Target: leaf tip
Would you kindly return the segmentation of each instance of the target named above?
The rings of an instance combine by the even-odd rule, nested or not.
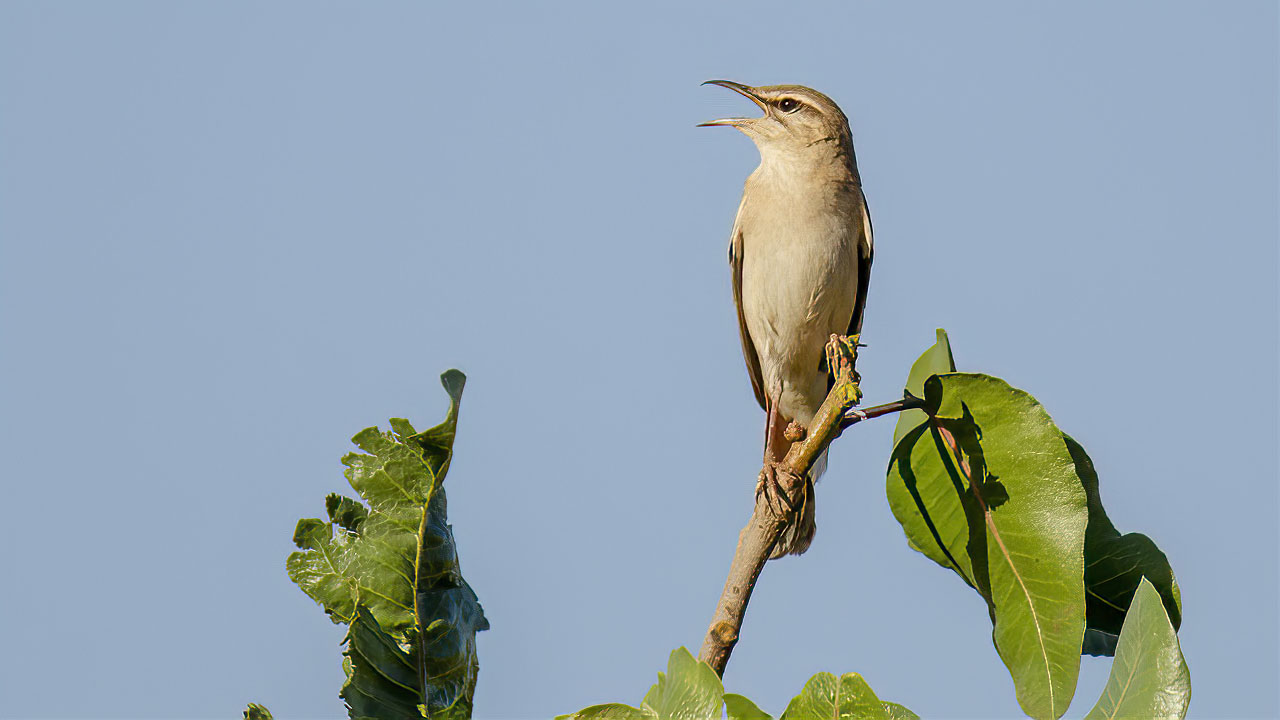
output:
[[[456,369],[449,369],[440,375],[441,384],[450,395],[456,399],[461,396],[466,382],[466,377],[464,373]]]

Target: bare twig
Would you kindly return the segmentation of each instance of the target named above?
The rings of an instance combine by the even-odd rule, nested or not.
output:
[[[741,532],[729,574],[712,622],[701,649],[699,659],[709,664],[721,676],[738,638],[748,602],[761,571],[786,526],[795,520],[804,500],[805,478],[817,458],[844,429],[864,419],[876,417],[919,406],[921,401],[909,395],[902,400],[870,408],[853,416],[847,415],[861,397],[856,370],[857,336],[842,338],[833,335],[827,347],[827,357],[835,378],[835,383],[807,429],[804,441],[794,443],[775,473],[786,503],[770,503],[767,493],[758,493],[751,520]]]
[[[904,410],[923,408],[925,404],[924,400],[908,393],[904,393],[904,399],[867,408],[858,414],[846,414],[840,425],[840,431],[866,419],[871,419],[885,415],[900,412]]]

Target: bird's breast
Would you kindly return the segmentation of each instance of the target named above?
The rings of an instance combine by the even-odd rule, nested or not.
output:
[[[759,357],[766,393],[780,398],[781,410],[789,417],[807,422],[825,394],[825,374],[822,368],[823,349],[830,334],[847,332],[857,293],[858,272],[857,248],[863,232],[861,206],[843,202],[838,194],[788,192],[786,187],[748,188],[740,221],[743,240],[742,298],[746,323]]]

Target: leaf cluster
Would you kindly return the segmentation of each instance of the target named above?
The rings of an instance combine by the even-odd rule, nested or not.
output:
[[[615,703],[592,706],[571,714],[559,716],[555,720],[712,720],[726,717],[730,720],[773,720],[771,716],[741,694],[725,693],[721,680],[709,665],[697,660],[682,646],[671,653],[666,674],[659,672],[657,681],[643,698],[639,707]],[[851,673],[838,677],[828,673],[820,673],[813,676],[787,706],[778,720],[805,720],[821,718],[880,720],[918,720],[918,716],[900,705],[881,701],[859,674]]]
[[[993,627],[993,641],[1014,682],[1019,703],[1028,715],[1039,718],[1061,718],[1075,692],[1081,654],[1115,655],[1129,609],[1144,578],[1161,603],[1161,614],[1174,630],[1181,621],[1181,596],[1167,558],[1145,534],[1120,534],[1104,511],[1094,465],[1080,444],[1060,430],[1033,396],[989,375],[957,372],[947,335],[939,329],[936,342],[913,365],[905,391],[924,398],[924,408],[900,414],[887,475],[886,491],[892,512],[903,528],[910,546],[961,578],[985,600]]]
[[[326,499],[327,519],[306,518],[298,522],[293,539],[300,550],[288,556],[288,576],[337,623],[348,625],[344,663],[346,679],[340,693],[353,718],[469,718],[478,671],[475,634],[489,627],[475,593],[462,577],[450,525],[443,483],[450,463],[464,376],[453,369],[440,378],[451,400],[445,421],[420,433],[405,419],[392,419],[390,433],[367,427],[351,439],[360,450],[343,457],[346,478],[361,500],[331,493]]]

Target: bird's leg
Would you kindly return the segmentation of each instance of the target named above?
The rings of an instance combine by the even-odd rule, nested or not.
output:
[[[791,438],[797,428],[803,433],[803,428],[796,423],[784,424],[784,420],[777,410],[776,404],[769,403],[766,433],[766,442],[763,465],[759,477],[756,489],[757,501],[762,493],[774,514],[781,517],[795,512],[799,509],[789,497],[797,484],[803,483],[803,478],[780,466],[795,439]]]
[[[776,475],[776,458],[772,451],[775,445],[775,431],[780,419],[774,402],[768,402],[766,410],[766,426],[764,454],[762,468],[759,475],[755,493],[758,502],[763,492],[775,514],[781,514],[781,510],[777,504],[777,499],[781,494]]]

